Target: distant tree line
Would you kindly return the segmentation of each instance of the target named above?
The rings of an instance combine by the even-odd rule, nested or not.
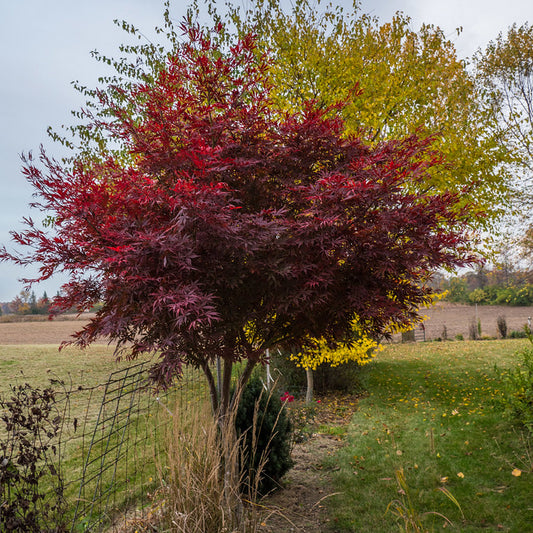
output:
[[[435,288],[447,292],[444,299],[449,302],[465,304],[524,306],[533,306],[533,272],[528,270],[511,271],[504,269],[497,268],[490,270],[480,268],[475,271],[470,271],[462,275],[449,278],[440,277],[434,281]]]
[[[12,301],[0,305],[0,313],[8,314],[27,315],[44,315],[48,314],[51,303],[51,301],[48,297],[46,292],[38,299],[34,291],[22,290]]]

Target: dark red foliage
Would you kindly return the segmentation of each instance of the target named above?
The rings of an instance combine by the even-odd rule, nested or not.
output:
[[[39,281],[58,271],[67,271],[72,277],[54,303],[55,313],[75,306],[81,311],[100,301],[105,303],[93,321],[75,337],[74,343],[84,347],[102,335],[127,347],[132,357],[142,352],[161,352],[153,377],[166,384],[184,363],[201,366],[218,355],[229,362],[244,358],[255,363],[269,346],[302,344],[308,336],[341,341],[354,317],[372,334],[382,334],[390,323],[406,324],[429,299],[423,282],[434,268],[459,266],[472,260],[466,250],[465,213],[457,214],[455,195],[413,193],[435,161],[430,139],[409,138],[372,147],[355,137],[345,136],[342,122],[335,109],[317,110],[311,103],[302,114],[281,114],[270,108],[265,59],[256,57],[253,38],[247,37],[225,54],[200,30],[188,26],[185,43],[150,84],[135,84],[120,108],[103,91],[100,104],[109,110],[108,135],[124,148],[122,156],[88,160],[79,156],[72,165],[58,164],[41,152],[39,167],[28,156],[24,171],[41,201],[37,206],[55,216],[54,229],[42,231],[28,219],[28,229],[13,238],[32,250],[26,255],[13,255],[3,249],[0,258],[42,265]]]

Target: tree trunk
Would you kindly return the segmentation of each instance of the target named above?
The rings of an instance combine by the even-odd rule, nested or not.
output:
[[[230,403],[231,389],[231,383],[233,363],[232,359],[228,357],[223,359],[223,368],[222,385],[222,389],[220,392],[219,418],[223,418],[227,415]]]
[[[217,390],[217,386],[215,382],[214,377],[207,361],[202,364],[202,369],[208,383],[209,388],[211,405],[212,409],[213,416],[218,416],[219,404],[219,391]]]
[[[310,404],[312,402],[314,389],[313,375],[313,371],[312,369],[307,367],[306,370],[307,385],[306,396],[306,404]]]

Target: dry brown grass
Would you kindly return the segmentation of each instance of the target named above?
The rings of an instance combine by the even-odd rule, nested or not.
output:
[[[235,408],[229,413],[224,421],[217,422],[213,416],[209,402],[183,398],[177,404],[173,418],[173,429],[170,437],[168,463],[162,470],[164,523],[174,533],[256,533],[261,519],[261,507],[256,505],[258,484],[248,479],[248,473],[240,471],[242,445],[235,433]],[[243,494],[242,487],[248,487],[251,493]],[[257,431],[255,418],[252,431]],[[261,464],[256,475],[261,476]]]

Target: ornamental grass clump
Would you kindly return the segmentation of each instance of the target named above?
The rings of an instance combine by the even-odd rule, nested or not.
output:
[[[508,333],[508,329],[507,322],[505,316],[501,315],[500,314],[497,318],[497,325],[498,331],[502,339],[508,338],[507,337]]]
[[[260,521],[260,514],[255,504],[256,494],[241,494],[244,476],[243,471],[238,468],[242,451],[241,441],[231,437],[236,433],[228,428],[235,423],[235,410],[225,419],[226,428],[222,430],[212,415],[208,402],[190,401],[178,405],[174,413],[168,457],[168,465],[162,468],[162,511],[164,525],[176,533],[202,533],[225,532],[254,533]],[[249,479],[252,474],[247,474],[247,487],[256,486]],[[262,466],[259,464],[255,474],[260,475]]]

